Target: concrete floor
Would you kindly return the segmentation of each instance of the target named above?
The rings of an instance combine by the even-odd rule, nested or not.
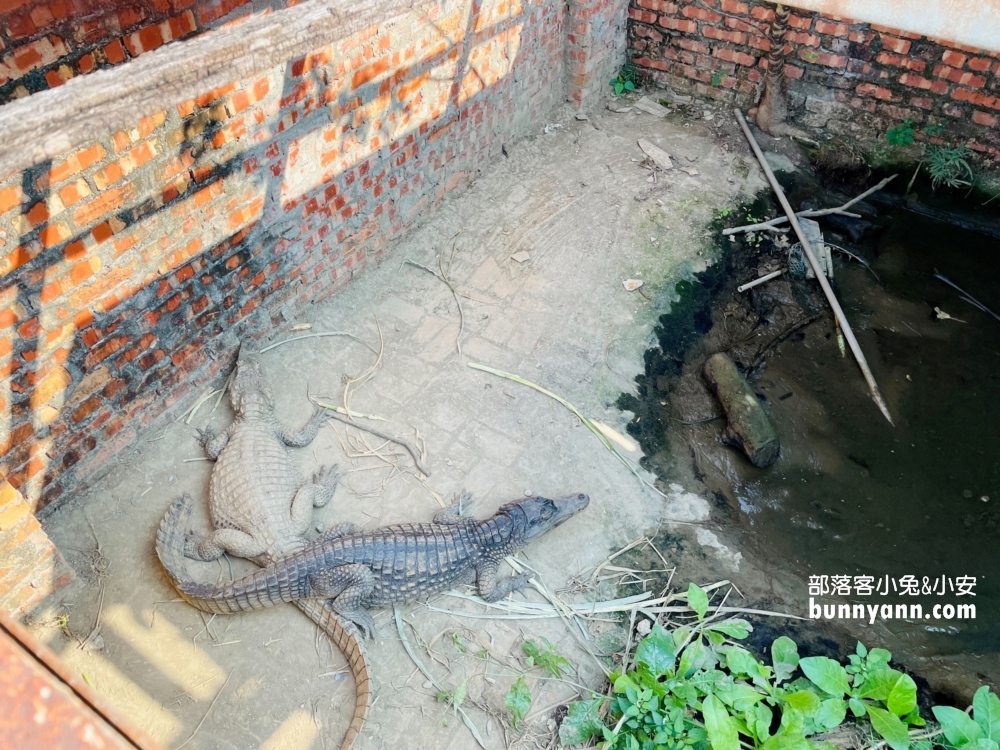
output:
[[[385,416],[391,429],[425,440],[431,476],[419,482],[404,451],[397,451],[396,469],[377,457],[344,454],[344,425],[326,425],[313,445],[296,452],[305,473],[326,462],[349,470],[330,506],[316,512],[317,525],[347,519],[366,527],[401,521],[424,521],[463,487],[475,494],[480,517],[529,490],[551,496],[584,490],[593,497],[590,507],[525,552],[550,589],[558,589],[634,539],[669,529],[689,552],[685,575],[703,583],[734,575],[741,561],[709,517],[709,503],[673,484],[666,500],[641,485],[566,408],[527,387],[466,367],[470,360],[515,373],[559,393],[592,418],[623,432],[628,417],[612,405],[641,367],[654,321],[668,306],[673,282],[699,268],[708,254],[705,228],[714,210],[764,185],[748,157],[730,152],[714,130],[723,116],[677,115],[665,120],[633,110],[623,115],[603,109],[584,121],[562,111],[562,128],[515,143],[492,169],[329,302],[287,313],[287,330],[273,332],[275,341],[288,338],[295,323],[312,323],[312,331],[348,331],[377,346],[376,318],[385,337],[382,367],[369,383],[352,390],[351,409]],[[51,614],[35,621],[36,630],[102,693],[166,746],[196,748],[338,747],[353,705],[353,684],[342,659],[300,612],[289,606],[206,622],[196,610],[177,600],[152,551],[154,530],[172,498],[187,490],[205,507],[211,464],[203,460],[194,428],[228,426],[232,412],[207,402],[192,420],[158,427],[99,485],[47,519],[46,529],[81,577],[48,611],[70,615],[65,629]],[[466,708],[489,747],[547,747],[553,736],[552,708],[587,687],[599,689],[603,676],[559,619],[477,619],[442,613],[416,603],[401,610],[431,653],[417,646],[437,680],[451,687],[467,684]],[[390,610],[376,612],[380,635],[367,645],[376,698],[357,748],[475,747],[470,732],[413,665],[400,644]],[[344,373],[356,376],[372,365],[373,353],[349,338],[296,341],[262,356],[276,394],[278,416],[288,425],[304,424],[312,409],[306,392],[341,403]],[[547,679],[522,664],[521,641],[546,636],[578,669],[568,682]],[[503,697],[520,672],[526,672],[534,700],[524,736],[504,735]],[[456,246],[449,274],[461,294],[465,320],[461,356],[455,351],[460,319],[452,293],[441,281],[404,260],[437,268],[439,251],[447,261]],[[646,137],[674,156],[677,167],[652,181],[635,140]],[[594,622],[592,643],[613,652],[625,637],[617,623]],[[212,582],[231,575],[228,563],[190,563],[192,573]],[[482,615],[483,606],[442,595],[432,605]],[[100,612],[100,635],[84,650],[65,630],[86,638]],[[646,298],[621,286],[628,278],[643,279]],[[606,590],[565,595],[580,601],[614,594]],[[705,521],[699,526],[670,525],[669,520]],[[234,559],[235,574],[253,566]],[[523,250],[530,257],[522,263],[509,257]],[[489,661],[474,656],[488,646]]]

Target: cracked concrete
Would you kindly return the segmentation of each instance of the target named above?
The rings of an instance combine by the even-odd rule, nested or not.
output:
[[[565,397],[587,415],[623,432],[629,416],[613,406],[641,366],[656,318],[668,308],[674,282],[702,266],[708,255],[704,228],[715,210],[763,184],[745,157],[731,153],[706,121],[599,111],[583,122],[564,111],[564,129],[518,142],[488,172],[329,302],[294,311],[290,323],[312,323],[312,331],[348,331],[377,346],[376,318],[386,344],[382,366],[370,383],[352,389],[350,408],[389,419],[379,425],[425,441],[430,477],[419,482],[406,453],[367,438],[394,462],[345,453],[345,427],[331,422],[311,446],[296,452],[305,473],[333,461],[349,471],[329,507],[316,511],[317,526],[348,519],[366,527],[428,518],[463,487],[476,495],[480,517],[528,491],[551,495],[585,490],[593,499],[589,509],[525,551],[550,589],[559,589],[629,541],[668,530],[693,561],[686,573],[705,582],[732,575],[740,561],[719,530],[667,521],[710,524],[710,504],[675,484],[665,500],[641,485],[566,408],[532,389],[468,367],[470,360],[518,374]],[[154,428],[106,480],[46,520],[46,529],[82,576],[50,609],[69,613],[68,631],[85,638],[94,626],[103,589],[99,649],[85,649],[43,617],[34,624],[40,635],[107,697],[165,745],[176,747],[195,731],[218,694],[218,700],[187,748],[337,747],[353,706],[353,684],[342,659],[300,612],[288,606],[210,621],[175,597],[152,551],[154,530],[172,498],[187,490],[205,507],[209,471],[193,433],[197,427],[223,428],[232,419],[225,403],[213,412],[209,401],[190,421]],[[545,636],[577,667],[569,681],[545,680],[537,669],[528,671],[534,706],[526,726],[546,744],[554,706],[588,686],[599,689],[603,677],[576,637],[557,619],[471,619],[413,604],[402,613],[432,654],[419,650],[441,684],[468,686],[467,708],[489,747],[506,747],[501,720],[504,695],[523,666],[520,641]],[[468,748],[475,744],[468,730],[417,671],[399,643],[390,610],[375,613],[381,635],[367,646],[376,695],[358,749],[405,747]],[[263,355],[264,368],[276,391],[277,413],[287,425],[301,425],[312,411],[306,392],[340,404],[345,373],[356,377],[372,365],[373,352],[346,337],[294,342]],[[648,138],[699,174],[652,173],[641,165],[637,138]],[[437,269],[439,252],[463,302],[462,356],[455,350],[460,321],[454,298],[444,283],[405,259]],[[622,633],[615,622],[592,622],[592,645],[608,652],[621,647]],[[229,577],[230,563],[190,563],[191,572],[206,581]],[[482,616],[483,605],[439,595],[432,605]],[[111,565],[103,578],[91,570],[95,537]],[[645,281],[641,293],[623,290],[627,277]],[[613,591],[566,594],[581,601]],[[253,566],[233,559],[236,576]],[[523,264],[509,258],[521,250],[530,256]]]

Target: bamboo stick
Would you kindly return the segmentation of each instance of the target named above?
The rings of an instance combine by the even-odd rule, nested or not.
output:
[[[804,253],[815,274],[867,383],[876,404],[889,423],[893,422],[883,397],[847,319],[801,228],[800,224],[772,170],[767,163],[756,140],[751,132],[741,111],[735,109],[736,117],[791,224],[802,245]]]

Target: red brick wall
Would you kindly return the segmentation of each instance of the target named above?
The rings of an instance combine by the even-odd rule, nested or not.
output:
[[[240,334],[281,326],[286,307],[328,297],[455,190],[467,184],[512,139],[543,124],[550,108],[565,99],[566,10],[558,0],[433,0],[406,16],[378,25],[251,79],[233,83],[135,122],[128,130],[105,134],[60,159],[0,179],[0,471],[35,510],[51,506],[108,470],[111,459],[134,442],[146,424],[189,406],[209,378],[229,365]],[[57,14],[55,9],[80,8],[84,0],[24,3],[2,18],[4,60],[40,39],[61,38],[60,58],[5,84],[47,81],[47,74],[124,38],[154,39],[152,21],[162,42],[171,18],[209,19],[238,3],[149,0],[133,24],[93,0],[93,14]]]
[[[251,12],[252,0],[94,0],[0,0],[0,104],[15,98],[58,86],[70,78],[115,65],[170,42],[187,37],[226,21],[246,16]]]
[[[566,57],[567,61],[567,94],[570,101],[579,106],[589,106],[609,90],[609,80],[615,76],[625,61],[626,43],[627,4],[619,0],[568,0]]]
[[[18,616],[72,580],[75,576],[58,551],[41,528],[24,497],[7,482],[0,480],[0,610]]]
[[[996,131],[1000,110],[1000,55],[899,30],[794,10],[785,39],[786,71],[792,117],[798,125],[869,137],[882,135],[886,128],[909,118],[916,123],[948,122],[947,135],[967,142],[972,148],[1000,159],[1000,132]],[[633,61],[658,82],[685,91],[746,106],[753,103],[762,80],[770,47],[767,32],[774,6],[758,0],[630,0],[628,45]]]

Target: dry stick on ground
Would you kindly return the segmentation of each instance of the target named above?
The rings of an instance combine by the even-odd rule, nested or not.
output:
[[[363,345],[374,353],[376,351],[372,346],[355,335],[348,332],[334,331],[336,332],[318,332],[297,336],[274,343],[261,349],[259,353],[262,354],[280,346],[297,341],[311,338],[324,337],[345,336]]]
[[[213,700],[205,714],[192,733],[184,742],[177,746],[174,750],[180,750],[193,739],[212,711],[219,698],[225,689],[229,682],[235,669],[234,667],[229,674]]]
[[[97,546],[91,556],[91,568],[93,573],[98,576],[100,589],[99,590],[98,611],[93,629],[87,637],[79,643],[78,649],[85,649],[97,636],[100,632],[102,625],[103,606],[105,597],[106,585],[104,579],[110,566],[110,560],[104,555],[102,547],[92,522],[87,518],[87,522],[90,526]]]
[[[826,209],[811,209],[798,212],[793,215],[800,218],[812,218],[834,214],[846,216],[853,218],[861,218],[858,214],[847,211],[850,207],[872,194],[882,189],[898,175],[894,174],[884,179],[876,185],[840,206]],[[746,232],[766,230],[772,230],[787,231],[787,228],[777,226],[788,221],[788,216],[781,216],[774,219],[754,224],[723,229],[723,235],[729,235]]]
[[[430,476],[430,472],[422,460],[420,452],[410,441],[405,438],[399,437],[366,425],[359,424],[348,417],[332,411],[327,415],[331,418],[336,419],[357,429],[362,430],[388,441],[395,443],[406,449],[412,458],[418,470],[426,476]]]
[[[439,691],[443,691],[443,689],[416,654],[404,630],[399,608],[394,606],[394,617],[399,637],[405,650],[414,664],[434,686]],[[459,705],[454,707],[480,746],[486,748],[485,743],[471,719]]]
[[[843,311],[804,234],[794,212],[788,202],[783,190],[774,175],[749,128],[741,111],[736,108],[735,115],[772,187],[788,217],[793,229],[801,242],[806,257],[816,276],[865,378],[876,404],[889,423],[893,424],[889,411],[871,371]]]
[[[464,331],[464,312],[461,302],[461,296],[451,282],[443,272],[443,267],[440,272],[428,267],[413,260],[407,259],[405,263],[421,269],[433,275],[447,285],[451,291],[458,307],[460,322],[460,326],[458,334],[456,338],[456,348],[459,355],[462,353],[461,346],[461,338]],[[441,257],[439,254],[439,267],[441,264]]]
[[[348,417],[352,417],[352,413],[349,406],[350,398],[350,388],[353,384],[357,383],[359,387],[372,378],[381,366],[384,352],[384,337],[377,317],[376,315],[375,321],[379,338],[379,346],[375,362],[369,370],[357,378],[353,378],[345,375],[345,386],[343,396],[343,403],[345,412]]]

